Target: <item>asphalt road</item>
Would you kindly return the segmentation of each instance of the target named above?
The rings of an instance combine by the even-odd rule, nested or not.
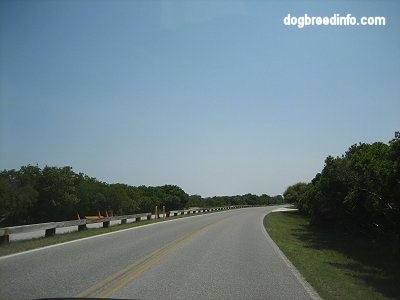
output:
[[[275,207],[261,207],[240,209],[190,217],[144,226],[41,249],[11,256],[0,258],[0,299],[32,299],[48,297],[102,297],[136,299],[312,299],[306,285],[292,270],[276,249],[275,245],[264,230],[261,220]]]

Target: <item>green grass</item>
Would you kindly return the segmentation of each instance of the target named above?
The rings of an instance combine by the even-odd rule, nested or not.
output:
[[[277,245],[303,276],[314,288],[323,299],[400,299],[400,265],[399,258],[383,245],[373,245],[359,237],[341,236],[310,225],[307,217],[295,212],[278,212],[267,215],[264,220],[264,226]]]
[[[102,234],[121,230],[145,225],[153,223],[163,222],[163,218],[155,220],[147,220],[138,222],[134,222],[121,225],[117,225],[106,228],[90,228],[86,230],[73,232],[62,234],[58,234],[54,236],[50,237],[44,237],[28,240],[16,241],[0,246],[0,256],[3,256],[16,253],[34,249],[52,245],[79,239]],[[167,220],[182,218],[217,212],[218,211],[212,211],[214,212],[209,212],[192,214],[173,216],[166,219]]]

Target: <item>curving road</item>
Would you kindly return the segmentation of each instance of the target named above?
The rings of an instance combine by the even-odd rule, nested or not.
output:
[[[262,224],[263,217],[276,207],[261,207],[234,210],[190,217],[144,226],[32,251],[0,258],[0,299],[32,299],[46,297],[101,297],[137,299],[308,299],[314,297],[307,284],[300,279],[285,260],[265,231]]]

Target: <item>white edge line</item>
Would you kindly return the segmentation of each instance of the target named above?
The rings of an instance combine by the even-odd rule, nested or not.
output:
[[[264,218],[270,213],[274,211],[272,211],[264,215],[261,219],[261,226],[264,234],[267,240],[272,246],[275,252],[280,256],[299,282],[304,288],[311,298],[315,300],[322,300],[322,299],[315,290],[305,279],[301,274],[296,268],[284,254],[272,239],[269,235],[264,225]]]
[[[126,231],[133,230],[149,226],[170,222],[178,221],[186,218],[175,218],[177,219],[167,220],[160,222],[142,225],[137,226],[130,228],[118,230],[111,232],[96,235],[64,242],[51,245],[33,249],[25,251],[7,255],[3,256],[0,256],[0,261],[6,259],[35,252],[56,247],[87,240],[101,237],[117,233]],[[205,214],[201,214],[196,215],[191,213],[190,217],[199,217],[209,215],[211,214],[207,213]],[[232,211],[233,210],[224,210],[222,211],[214,211],[213,214],[216,213],[220,213]],[[134,223],[133,221],[131,224]],[[67,234],[69,233],[64,233]]]

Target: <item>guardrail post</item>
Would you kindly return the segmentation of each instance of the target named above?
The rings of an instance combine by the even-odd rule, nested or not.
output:
[[[135,220],[135,222],[140,222],[141,221],[141,217],[136,217]]]
[[[151,214],[148,214],[147,216],[147,220],[151,220]]]
[[[83,231],[87,229],[87,228],[86,224],[81,224],[83,225],[78,225],[78,231]]]
[[[56,232],[56,228],[48,228],[50,229],[46,229],[45,232],[45,237],[47,237],[54,236]]]
[[[2,235],[4,236],[0,236],[0,245],[9,244],[9,235]]]
[[[104,221],[103,224],[103,228],[106,228],[110,226],[110,221]]]
[[[0,245],[9,244],[10,240],[9,242],[9,234],[8,229],[5,229],[5,231],[3,235],[1,236],[0,237]]]

